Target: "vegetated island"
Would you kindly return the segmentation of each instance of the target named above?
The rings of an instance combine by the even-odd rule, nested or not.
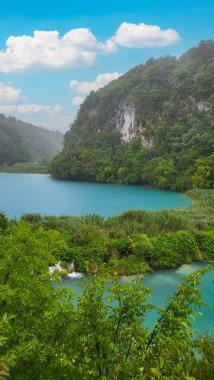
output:
[[[98,215],[89,215],[77,217],[69,216],[43,216],[39,214],[24,214],[19,221],[8,221],[6,225],[10,224],[11,228],[30,229],[33,234],[41,229],[54,234],[64,243],[61,251],[56,250],[54,262],[48,263],[52,265],[59,261],[64,269],[61,275],[66,275],[72,261],[74,263],[75,271],[90,274],[104,273],[122,275],[128,275],[145,273],[155,268],[172,268],[199,259],[214,259],[214,221],[213,214],[214,190],[191,190],[188,194],[195,202],[188,207],[168,210],[152,211],[136,210],[124,212],[123,214],[105,219]]]

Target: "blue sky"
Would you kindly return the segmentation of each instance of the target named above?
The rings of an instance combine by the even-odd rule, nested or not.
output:
[[[0,112],[19,118],[50,129],[66,130],[74,118],[81,102],[90,90],[96,90],[111,80],[116,78],[138,64],[143,63],[150,57],[158,57],[168,54],[178,56],[201,40],[214,38],[214,2],[210,0],[202,1],[172,1],[132,0],[87,1],[72,2],[72,0],[51,0],[23,1],[11,0],[2,2],[0,16]]]

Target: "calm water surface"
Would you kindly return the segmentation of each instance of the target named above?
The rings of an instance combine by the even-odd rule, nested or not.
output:
[[[152,297],[150,301],[157,306],[164,306],[166,299],[172,295],[176,290],[177,285],[180,283],[185,276],[204,267],[208,262],[206,261],[199,261],[201,262],[196,262],[190,265],[183,265],[176,269],[162,270],[158,270],[148,275],[142,279],[144,285],[153,288]],[[208,329],[214,336],[214,261],[209,262],[212,266],[212,269],[201,278],[201,282],[200,289],[202,293],[202,299],[210,305],[209,307],[203,307],[197,310],[202,311],[202,317],[198,318],[192,326],[200,332],[204,332]],[[82,286],[84,282],[84,278],[81,279],[67,278],[62,281],[62,287],[72,287],[76,293],[80,295]],[[147,323],[148,327],[152,328],[157,320],[157,314],[153,312],[148,313]],[[121,277],[121,282],[130,281],[134,276]]]
[[[191,203],[184,194],[139,186],[135,186],[114,184],[103,184],[61,181],[56,180],[47,175],[31,174],[18,174],[0,173],[0,211],[5,213],[9,218],[19,217],[24,213],[38,213],[50,215],[76,215],[76,216],[94,213],[106,216],[115,215],[130,209],[135,209],[156,210],[187,206]]]

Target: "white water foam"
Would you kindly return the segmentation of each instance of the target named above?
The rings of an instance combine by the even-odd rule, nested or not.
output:
[[[77,272],[71,272],[73,273],[68,273],[67,277],[72,278],[81,278],[85,275],[83,273]]]
[[[67,274],[66,278],[67,277],[72,278],[80,278],[84,276],[84,274],[79,272],[75,272],[74,268],[74,264],[72,261],[69,266],[69,270],[72,270],[72,272]],[[49,272],[50,274],[54,274],[55,271],[64,271],[65,269],[66,268],[62,268],[61,263],[61,261],[58,262],[58,263],[53,266],[49,267]]]
[[[177,274],[186,276],[190,274],[198,269],[196,264],[195,266],[194,263],[190,263],[192,264],[185,264],[181,265],[177,270],[176,268],[176,272]]]
[[[53,266],[49,267],[49,272],[50,274],[54,274],[55,270],[62,271],[63,269],[60,264],[61,264],[60,260],[58,263]]]

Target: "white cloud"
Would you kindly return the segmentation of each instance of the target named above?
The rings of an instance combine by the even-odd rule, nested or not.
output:
[[[5,84],[1,82],[0,83],[0,104],[6,104],[16,102],[19,100],[21,94],[21,90],[9,85]]]
[[[51,105],[46,105],[28,104],[17,105],[17,112],[22,114],[35,113],[46,113],[51,115],[54,114],[58,113],[62,111],[62,107],[59,105],[49,106]]]
[[[114,73],[110,73],[100,74],[96,77],[94,81],[88,81],[83,82],[75,80],[72,80],[70,83],[70,88],[82,94],[87,94],[91,92],[92,91],[96,91],[109,83],[113,80],[118,79],[122,74],[115,72]]]
[[[17,105],[12,104],[8,105],[0,105],[0,113],[11,114],[32,114],[45,113],[49,115],[53,115],[58,113],[62,111],[62,107],[59,105],[49,106],[51,105],[45,105],[29,104],[25,104]]]
[[[100,42],[88,28],[80,28],[72,29],[61,37],[58,31],[42,31],[38,30],[34,31],[33,36],[26,35],[16,36],[11,36],[7,39],[5,49],[0,52],[0,71],[5,73],[18,72],[23,72],[29,70],[45,68],[62,69],[67,67],[72,68],[83,66],[90,66],[95,64],[97,54],[108,54],[117,52],[117,45],[130,48],[135,47],[141,48],[149,46],[166,46],[176,43],[180,38],[178,33],[172,29],[161,30],[159,26],[151,25],[147,25],[143,23],[138,24],[133,24],[124,22],[120,26],[117,31],[115,36],[111,37],[106,42]]]
[[[117,31],[115,36],[111,40],[118,45],[129,48],[142,48],[152,46],[157,46],[162,47],[174,44],[180,40],[180,36],[175,30],[171,29],[161,30],[159,26],[153,25],[147,25],[143,23],[135,24],[125,22],[120,25]]]
[[[113,41],[109,40],[103,43],[98,41],[89,29],[85,28],[80,28],[76,29],[72,29],[61,38],[60,37],[58,31],[34,31],[33,36],[22,35],[17,37],[11,36],[6,40],[6,49],[0,52],[0,71],[5,73],[25,71],[30,69],[47,68],[59,69],[67,67],[72,68],[82,66],[90,66],[94,64],[98,53],[104,54],[116,52],[117,48]]]
[[[63,108],[59,104],[53,105],[27,104],[22,104],[21,101],[23,102],[25,99],[20,97],[21,91],[10,85],[5,84],[0,81],[0,112],[8,116],[12,116],[18,119],[37,125],[46,127],[52,130],[60,130],[65,131],[69,125],[68,121],[68,117],[63,117]]]
[[[71,102],[72,105],[74,106],[78,106],[82,104],[85,99],[86,98],[79,96],[77,96],[73,98]]]
[[[12,113],[16,112],[17,106],[15,105],[4,105],[6,104],[2,105],[0,103],[0,113],[6,114],[9,115],[14,114]]]

